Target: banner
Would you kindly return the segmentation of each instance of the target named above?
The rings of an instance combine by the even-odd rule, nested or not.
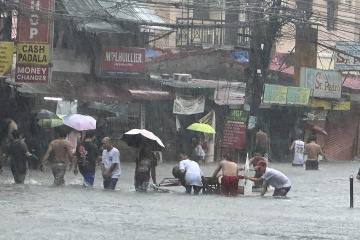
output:
[[[0,42],[0,77],[4,77],[11,76],[12,65],[13,61],[13,56],[14,46],[13,42]]]
[[[177,93],[174,101],[173,112],[175,114],[191,115],[192,114],[202,113],[204,112],[205,104],[205,99],[204,95],[195,96],[191,95],[185,95]]]
[[[112,46],[104,47],[101,60],[101,77],[107,77],[120,78],[124,77],[131,78],[140,78],[145,76],[145,48],[132,48]]]
[[[286,104],[287,94],[287,88],[286,86],[282,86],[265,84],[264,98],[263,101],[265,103],[269,103]]]
[[[41,43],[48,44],[50,40],[50,32],[49,28],[50,24],[48,13],[50,12],[51,6],[51,0],[20,0],[21,17],[19,19],[18,30],[18,34],[19,38],[18,42],[25,43]]]
[[[223,132],[222,145],[223,147],[227,148],[240,149],[244,149],[245,139],[246,126],[244,123],[236,122],[227,122],[229,123],[225,123]]]

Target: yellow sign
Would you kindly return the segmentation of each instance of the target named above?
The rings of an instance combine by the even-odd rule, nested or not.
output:
[[[333,101],[333,105],[332,110],[350,110],[350,101]]]
[[[18,43],[17,46],[17,63],[20,64],[31,64],[44,65],[48,65],[49,63],[49,48],[50,48],[48,44],[28,44]]]
[[[325,100],[316,99],[312,99],[311,106],[311,107],[316,108],[323,108],[325,110],[331,110],[332,106],[331,101]]]
[[[9,76],[11,76],[12,65],[13,61],[13,54],[14,46],[13,42],[0,42],[0,77]]]

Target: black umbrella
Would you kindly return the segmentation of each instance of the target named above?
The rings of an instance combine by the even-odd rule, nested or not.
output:
[[[36,119],[40,120],[43,119],[59,119],[59,118],[56,113],[50,111],[45,109],[40,109],[42,110],[35,110],[30,113],[36,114]]]

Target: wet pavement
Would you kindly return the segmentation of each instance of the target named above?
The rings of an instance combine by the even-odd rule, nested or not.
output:
[[[146,194],[139,194],[134,191],[133,183],[134,163],[121,163],[122,173],[115,191],[106,191],[102,189],[102,181],[100,171],[96,174],[95,187],[91,189],[83,189],[81,175],[74,176],[70,171],[65,176],[66,183],[65,187],[52,187],[52,174],[48,168],[44,172],[30,171],[24,185],[15,185],[9,168],[4,168],[4,173],[0,175],[0,208],[1,230],[0,239],[160,239],[269,239],[360,239],[360,181],[354,179],[354,209],[349,209],[349,175],[356,175],[360,162],[327,163],[322,161],[319,171],[306,171],[300,167],[293,167],[289,164],[279,164],[271,163],[271,167],[281,171],[292,181],[292,188],[286,199],[273,198],[270,190],[263,199],[258,192],[233,198],[219,195],[209,195],[191,196],[185,195],[183,187],[168,187],[169,193],[150,192]],[[171,171],[175,163],[160,163],[157,169],[158,182],[165,177],[172,177]],[[210,176],[215,168],[215,164],[200,165],[205,175]]]

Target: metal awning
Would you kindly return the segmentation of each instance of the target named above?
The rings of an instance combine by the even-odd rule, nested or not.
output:
[[[21,94],[25,96],[52,97],[58,97],[68,99],[73,99],[89,101],[103,100],[104,101],[123,100],[127,101],[131,99],[131,94],[126,90],[118,86],[109,86],[103,83],[84,82],[80,82],[74,81],[67,80],[63,81],[54,81],[48,84],[34,83],[20,83],[10,82],[10,86],[16,90]]]
[[[129,90],[130,94],[131,94],[131,98],[135,99],[150,100],[174,100],[175,98],[174,94],[166,91],[162,91],[146,90],[136,90],[133,89]]]

